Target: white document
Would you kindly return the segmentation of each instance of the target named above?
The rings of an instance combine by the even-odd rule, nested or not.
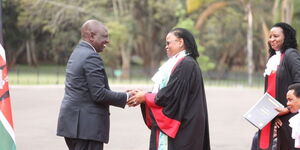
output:
[[[279,112],[275,110],[276,107],[280,107],[283,108],[285,107],[270,95],[267,93],[265,93],[259,100],[256,104],[252,106],[248,112],[243,115],[243,117],[256,127],[259,129],[261,129],[266,125],[273,119],[277,116]]]

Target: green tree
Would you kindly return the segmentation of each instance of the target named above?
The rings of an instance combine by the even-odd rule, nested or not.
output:
[[[204,54],[205,50],[205,48],[204,47],[200,45],[200,42],[199,37],[200,31],[195,28],[195,22],[192,18],[186,17],[188,15],[186,10],[184,9],[183,9],[182,5],[178,5],[176,14],[179,18],[177,25],[174,27],[178,27],[185,28],[192,32],[195,37],[196,42],[197,44],[199,55],[200,55],[197,60],[199,64],[201,67],[202,71],[206,72],[207,71],[213,69],[215,66],[215,64],[211,62],[210,58]]]
[[[144,1],[138,0],[132,0],[134,1],[133,20],[135,31],[133,32],[135,41],[134,42],[135,52],[138,56],[142,58],[146,74],[150,75],[155,71],[156,71],[160,64],[160,62],[165,56],[164,46],[165,44],[165,37],[167,33],[170,29],[176,25],[177,21],[177,17],[174,15],[176,12],[177,0],[159,0],[161,1],[151,0]]]
[[[18,20],[17,19],[19,14],[18,10],[19,2],[16,0],[4,0],[2,1],[3,21],[3,31],[4,43],[4,47],[6,51],[6,55],[8,62],[10,66],[14,64],[17,60],[16,58],[19,56],[24,48],[22,44],[22,40],[24,39],[24,35],[17,25]]]
[[[53,61],[57,63],[62,63],[66,56],[72,48],[78,41],[80,37],[79,32],[80,26],[85,19],[94,18],[102,20],[106,20],[106,18],[101,15],[106,10],[97,8],[105,8],[106,4],[106,1],[99,1],[93,0],[89,1],[79,0],[62,0],[58,1],[54,0],[20,0],[20,4],[19,7],[20,13],[18,17],[18,25],[20,29],[24,31],[26,37],[24,41],[27,57],[27,63],[30,65],[37,65],[38,58],[42,61]],[[61,60],[63,55],[63,60]]]
[[[300,44],[300,7],[295,7],[296,6],[300,6],[300,1],[298,1],[296,0],[294,5],[294,12],[293,22],[292,24],[295,29],[296,29],[297,33],[297,36],[298,48]]]
[[[205,52],[217,65],[215,69],[219,71],[224,72],[239,70],[246,71],[248,67],[249,79],[249,83],[251,83],[251,75],[254,71],[263,70],[265,66],[267,51],[267,41],[269,29],[268,29],[274,22],[275,18],[281,18],[282,21],[289,20],[292,16],[293,9],[292,7],[293,1],[283,0],[267,0],[263,1],[243,0],[235,1],[237,0],[197,0],[202,5],[197,5],[198,9],[190,12],[193,19],[197,20],[196,27],[200,32],[200,39],[201,45],[205,47],[206,51]],[[223,77],[221,73],[219,77]],[[193,5],[193,2],[188,4]],[[283,11],[277,11],[279,10],[285,10]],[[246,56],[248,56],[246,60]]]
[[[125,79],[129,79],[130,75],[131,61],[131,55],[133,48],[133,34],[134,29],[133,24],[132,22],[133,18],[131,14],[133,13],[134,5],[133,1],[129,0],[112,0],[112,3],[114,15],[107,24],[108,27],[110,31],[111,44],[111,48],[110,50],[115,58],[120,58],[121,61],[117,61],[118,64],[113,68],[122,68],[122,78]]]
[[[276,22],[281,21],[291,21],[292,25],[299,31],[299,6],[299,1],[291,0],[265,0],[261,1],[251,0],[100,0],[8,0],[3,0],[3,16],[4,38],[4,46],[7,51],[7,55],[9,64],[22,63],[26,63],[30,65],[36,65],[43,62],[65,64],[66,60],[74,47],[79,40],[80,36],[79,30],[80,26],[85,20],[94,18],[102,21],[108,26],[110,37],[110,43],[107,51],[102,54],[108,67],[123,70],[122,78],[129,78],[132,58],[141,58],[141,63],[145,69],[146,74],[151,75],[159,67],[161,60],[166,58],[164,49],[165,45],[165,37],[168,31],[175,26],[187,28],[192,31],[196,38],[201,56],[198,61],[204,71],[214,68],[216,70],[225,73],[231,71],[247,71],[250,56],[246,60],[248,44],[248,50],[253,46],[253,69],[256,71],[262,71],[265,67],[267,55],[267,43],[269,27]],[[249,17],[252,11],[252,26],[249,22]],[[252,42],[247,42],[247,38],[252,37]],[[225,77],[220,73],[220,78]],[[250,32],[253,36],[247,36]]]

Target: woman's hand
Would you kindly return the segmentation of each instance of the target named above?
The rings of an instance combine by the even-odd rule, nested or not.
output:
[[[145,100],[145,94],[147,93],[141,90],[136,90],[134,96],[130,97],[128,101],[127,102],[128,106],[132,107],[135,106],[136,106],[144,102]]]

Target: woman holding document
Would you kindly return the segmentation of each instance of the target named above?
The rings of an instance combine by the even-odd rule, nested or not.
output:
[[[280,22],[272,26],[270,31],[268,43],[269,47],[269,57],[264,74],[265,78],[265,92],[267,92],[273,97],[286,107],[287,100],[286,95],[289,85],[300,82],[300,56],[297,50],[296,31],[289,25],[285,23]],[[294,150],[294,141],[291,137],[291,129],[288,121],[294,114],[290,113],[289,108],[283,108],[281,109],[276,109],[280,112],[275,119],[266,125],[263,129],[258,131],[258,132],[254,138],[252,146],[252,150],[256,149],[263,150]]]

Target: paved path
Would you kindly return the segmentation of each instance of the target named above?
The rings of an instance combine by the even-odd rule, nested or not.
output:
[[[60,105],[64,90],[62,86],[11,86],[10,91],[12,103],[17,145],[17,150],[67,150],[63,138],[55,136],[56,130],[57,118]],[[262,94],[263,89],[257,89],[237,87],[232,88],[206,87],[206,94],[209,112],[210,136],[212,150],[249,150],[253,134],[257,130],[253,126],[243,119],[242,116],[258,99]],[[144,124],[140,114],[140,108],[127,108],[123,109],[111,107],[111,114],[110,143],[105,146],[105,150],[148,150],[149,131]],[[110,87],[115,90],[123,91],[127,88],[134,88],[149,89],[149,86],[139,85],[114,85]]]

